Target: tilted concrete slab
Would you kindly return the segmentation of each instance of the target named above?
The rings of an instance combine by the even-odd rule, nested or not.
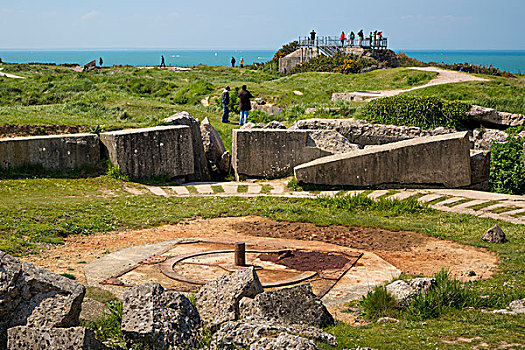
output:
[[[67,135],[38,136],[28,137],[21,137],[0,139],[0,169],[5,170],[14,169],[29,165],[33,165],[42,166],[45,170],[54,171],[72,170],[79,169],[85,166],[92,166],[97,164],[100,160],[100,146],[99,137],[95,134],[71,134]]]
[[[233,131],[233,150],[232,163],[237,180],[243,177],[279,177],[291,175],[294,167],[318,158],[337,153],[345,152],[356,147],[335,131],[294,130],[272,129],[245,129]]]
[[[124,130],[100,134],[100,139],[107,148],[111,162],[118,166],[120,173],[138,179],[159,176],[166,176],[173,178],[194,174],[194,161],[191,132],[189,126],[160,126],[156,127]]]
[[[408,140],[321,158],[294,168],[296,179],[304,183],[334,185],[343,185],[360,187],[394,185],[427,185],[454,188],[471,185],[471,177],[469,140],[467,131],[451,134]]]

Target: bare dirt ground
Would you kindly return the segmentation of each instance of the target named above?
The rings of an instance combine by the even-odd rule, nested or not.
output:
[[[422,234],[405,231],[394,232],[375,228],[335,226],[321,227],[306,223],[277,222],[269,218],[251,217],[235,218],[197,219],[185,221],[179,224],[140,230],[103,233],[86,236],[74,236],[66,238],[64,245],[50,246],[36,255],[26,257],[25,260],[56,273],[68,273],[74,275],[79,282],[85,283],[83,266],[109,253],[128,247],[180,238],[201,237],[235,237],[240,234],[268,237],[321,241],[375,253],[388,262],[407,274],[429,276],[443,268],[447,268],[462,280],[470,280],[490,277],[497,267],[498,259],[496,255],[486,250],[426,236]]]

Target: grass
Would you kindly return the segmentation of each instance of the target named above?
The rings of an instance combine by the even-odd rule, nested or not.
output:
[[[464,198],[457,201],[450,203],[445,204],[443,205],[451,208],[457,206],[473,201],[475,199]]]
[[[237,189],[237,193],[247,193],[248,189],[248,185],[238,185]]]
[[[506,207],[502,207],[496,208],[494,209],[489,211],[490,213],[499,214],[516,210],[521,209],[521,207],[513,206],[504,206]]]
[[[220,185],[212,185],[211,188],[212,186],[213,193],[217,194],[218,193],[223,193],[225,192],[224,188]]]
[[[484,203],[482,203],[475,205],[467,207],[467,209],[476,210],[476,211],[492,206],[500,203],[500,202],[495,200],[491,200]]]
[[[274,188],[270,185],[266,184],[262,184],[261,187],[260,193],[265,194],[270,194],[273,189]]]
[[[442,196],[426,203],[430,206],[431,206],[438,203],[442,202],[451,198],[453,197],[451,196],[450,196],[444,195],[446,196]]]
[[[70,179],[49,178],[39,179],[18,179],[0,180],[0,249],[17,256],[36,253],[48,244],[61,244],[66,236],[126,229],[136,229],[180,222],[187,218],[199,217],[206,218],[246,215],[256,215],[278,220],[313,223],[321,226],[336,225],[378,227],[391,230],[410,230],[441,238],[488,249],[498,255],[501,263],[492,278],[472,282],[471,287],[477,289],[481,295],[488,295],[494,306],[503,307],[512,300],[525,298],[525,279],[523,275],[525,263],[525,234],[522,225],[466,215],[441,212],[416,206],[413,198],[410,205],[403,201],[380,200],[378,205],[363,198],[349,199],[342,195],[333,199],[305,199],[261,197],[253,198],[219,197],[215,198],[195,197],[160,197],[146,192],[142,195],[131,195],[122,188],[136,185],[115,180],[106,176],[92,178]],[[491,345],[500,344],[505,341],[523,343],[522,318],[505,315],[483,314],[478,311],[451,311],[427,322],[426,327],[419,321],[403,321],[397,325],[373,324],[361,327],[355,327],[339,324],[329,329],[338,337],[342,346],[348,347],[357,344],[382,348],[398,347],[409,348],[429,348],[428,343],[444,345],[441,340],[454,339],[459,335],[480,336]],[[497,223],[511,239],[507,243],[496,245],[481,241],[481,234]],[[106,196],[109,189],[114,195]]]
[[[192,194],[198,194],[198,191],[195,186],[185,186],[185,187],[191,195]]]

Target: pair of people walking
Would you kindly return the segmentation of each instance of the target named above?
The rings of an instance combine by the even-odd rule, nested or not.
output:
[[[235,67],[236,61],[235,57],[232,56],[230,62],[231,62],[231,66],[234,67]],[[243,68],[244,66],[244,59],[245,58],[241,57],[240,62],[240,67]]]
[[[239,125],[244,125],[247,121],[249,112],[251,109],[251,103],[250,99],[254,96],[247,90],[247,86],[243,85],[241,89],[238,93],[240,114]],[[225,90],[223,91],[221,100],[223,108],[222,123],[229,123],[229,111],[230,95],[229,97],[230,87],[226,86]]]

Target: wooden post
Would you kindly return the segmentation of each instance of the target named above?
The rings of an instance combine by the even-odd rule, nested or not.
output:
[[[244,266],[246,265],[245,254],[245,243],[243,242],[236,242],[235,245],[235,265],[238,266]]]

